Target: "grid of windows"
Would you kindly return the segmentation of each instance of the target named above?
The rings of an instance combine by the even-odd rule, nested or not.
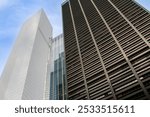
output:
[[[62,5],[63,15],[63,20],[64,32],[66,67],[67,72],[68,90],[68,98],[71,99],[150,99],[150,24],[150,13],[146,11],[138,5],[132,0],[71,0],[66,2]]]

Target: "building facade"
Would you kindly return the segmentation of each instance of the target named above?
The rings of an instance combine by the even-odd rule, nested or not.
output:
[[[52,44],[50,54],[51,52],[50,57],[51,57],[50,62],[50,85],[49,83],[50,89],[49,89],[50,94],[49,99],[52,100],[66,100],[67,97],[65,96],[67,95],[66,90],[67,92],[66,85],[65,69],[64,58],[64,45],[63,36],[62,34],[52,39]]]
[[[67,0],[62,4],[63,22],[64,39],[65,53],[66,71],[68,90],[68,99],[72,100],[76,99],[80,99],[84,100],[89,99],[93,100],[110,99],[110,100],[117,99],[133,99],[131,100],[140,99],[150,99],[150,13],[137,4],[135,1],[131,0]]]
[[[48,20],[47,16],[43,10],[40,10],[38,13],[26,21],[22,27],[6,65],[1,78],[0,81],[0,99],[13,99],[18,100],[23,99],[27,100],[28,99],[33,100],[37,99],[39,100],[43,99],[48,100],[65,100],[67,95],[65,71],[64,58],[64,46],[63,35],[61,34],[54,38],[52,36],[52,27]]]
[[[46,15],[43,10],[41,10],[25,22],[21,29],[8,60],[1,77],[0,82],[0,99],[9,99],[13,100],[13,99],[17,100],[24,99],[36,100],[47,99],[46,94],[45,96],[47,79],[49,78],[47,74],[48,67],[48,62],[50,58],[50,52],[52,33],[52,27]]]

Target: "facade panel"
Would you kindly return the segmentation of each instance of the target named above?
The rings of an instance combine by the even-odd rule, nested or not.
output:
[[[149,31],[150,27],[149,23],[150,13],[146,11],[138,5],[132,0],[69,0],[62,5],[63,17],[64,32],[66,67],[66,72],[68,84],[68,98],[71,99],[150,99],[150,52]],[[72,51],[76,52],[73,50],[76,50],[79,59],[75,59],[75,54],[72,55]],[[78,62],[80,62],[81,66],[77,65]]]

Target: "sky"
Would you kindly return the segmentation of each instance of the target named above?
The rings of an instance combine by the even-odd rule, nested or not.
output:
[[[4,67],[12,48],[16,38],[22,25],[27,19],[33,15],[39,10],[42,8],[43,8],[47,15],[53,27],[53,36],[57,36],[57,35],[62,33],[62,25],[61,8],[61,4],[63,0],[0,0],[0,77]],[[142,5],[147,9],[150,10],[150,0],[135,0],[138,2]]]

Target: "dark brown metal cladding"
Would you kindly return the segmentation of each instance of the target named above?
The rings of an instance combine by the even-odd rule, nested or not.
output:
[[[131,0],[71,0],[62,5],[63,21],[63,26],[65,46],[66,62],[66,66],[68,86],[68,99],[83,99],[81,100],[88,99],[134,99],[150,99],[149,94],[150,96],[150,13],[137,4],[135,1]]]

